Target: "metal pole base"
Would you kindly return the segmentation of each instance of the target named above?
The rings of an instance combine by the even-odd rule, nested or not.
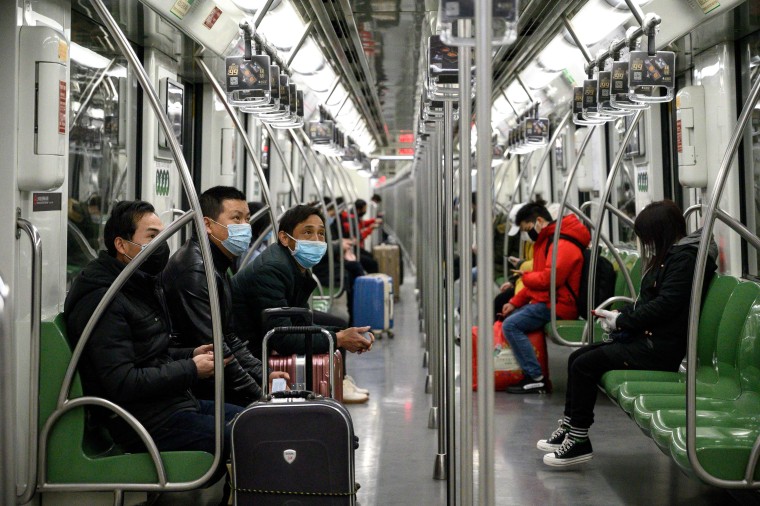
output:
[[[435,458],[434,471],[433,475],[433,479],[438,480],[447,480],[447,454],[437,454]]]
[[[438,416],[438,407],[432,407],[430,409],[429,413],[428,428],[433,429],[438,429],[439,425]]]
[[[428,355],[429,357],[428,351],[424,351],[423,354],[423,361],[422,366],[423,368],[427,368],[428,366]]]
[[[421,342],[421,347],[423,348],[427,348],[428,338],[427,339],[427,334],[424,332],[420,332]]]
[[[428,394],[432,393],[432,383],[433,379],[431,374],[430,374],[426,376],[425,387],[425,393]]]

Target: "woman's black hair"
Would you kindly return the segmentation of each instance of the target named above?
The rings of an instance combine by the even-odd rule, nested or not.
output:
[[[143,201],[122,201],[116,203],[104,227],[104,242],[109,255],[116,258],[117,252],[114,242],[116,237],[120,237],[127,240],[131,240],[137,228],[137,224],[145,214],[156,212],[154,208],[150,203]]]
[[[539,198],[538,198],[533,202],[526,203],[516,214],[514,223],[518,225],[524,222],[534,222],[539,216],[548,222],[553,222],[554,220],[546,207],[547,202]]]
[[[643,250],[643,257],[642,262],[645,272],[654,267],[661,265],[671,247],[687,235],[685,219],[680,208],[671,199],[650,203],[639,213],[634,222],[634,232],[641,242]]]
[[[319,208],[309,205],[297,205],[284,213],[279,222],[279,230],[291,235],[293,234],[293,232],[297,225],[305,221],[312,215],[317,215],[322,220],[323,224],[326,222],[325,218]]]

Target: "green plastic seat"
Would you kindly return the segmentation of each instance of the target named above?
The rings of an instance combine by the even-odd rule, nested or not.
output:
[[[737,353],[748,313],[760,295],[760,285],[752,282],[741,282],[736,285],[727,301],[719,305],[713,297],[704,305],[702,314],[712,320],[715,306],[723,310],[717,330],[711,332],[712,323],[707,322],[704,328],[700,327],[698,356],[700,364],[697,369],[697,395],[700,397],[729,400],[738,398],[742,391],[737,364]],[[626,384],[622,386],[618,398],[621,407],[633,416],[637,423],[645,432],[649,431],[651,418],[653,413],[642,408],[645,404],[640,404],[638,411],[633,401],[637,396],[666,395],[685,397],[686,386],[683,381],[668,387],[665,392],[655,383],[645,386],[638,384]],[[712,346],[713,352],[709,353]]]
[[[714,477],[726,480],[743,480],[750,453],[760,433],[757,428],[739,427],[697,427],[696,436],[696,452],[701,466]],[[679,427],[675,432],[671,440],[670,452],[677,465],[688,475],[694,477],[693,471],[687,455],[686,440],[686,431],[685,427]],[[753,479],[760,480],[760,464],[754,470]]]
[[[670,385],[676,383],[683,384],[684,376],[676,372],[658,371],[611,371],[602,376],[601,384],[608,396],[620,404],[627,413],[632,414],[636,397],[643,394],[657,394],[678,395],[681,387],[664,386],[661,390],[660,384]],[[699,364],[712,364],[719,326],[727,303],[738,283],[738,279],[728,276],[714,275],[706,295],[698,331],[700,336],[698,354]],[[712,369],[709,365],[701,374],[707,376]]]
[[[47,450],[47,482],[58,484],[64,483],[97,484],[101,483],[130,484],[158,484],[158,477],[151,459],[147,453],[124,454],[95,457],[88,454],[85,439],[85,409],[78,406],[61,416],[49,434]],[[67,340],[63,315],[58,315],[54,320],[41,322],[39,412],[41,429],[55,408],[61,385],[72,354]],[[161,452],[168,481],[176,483],[196,480],[209,470],[213,462],[213,456],[206,452]],[[81,397],[83,392],[78,372],[72,384],[70,399]]]
[[[559,334],[564,340],[579,344],[581,344],[586,321],[582,320],[557,320],[557,329]],[[551,321],[545,325],[545,331],[546,335],[553,339],[553,336],[551,326]]]

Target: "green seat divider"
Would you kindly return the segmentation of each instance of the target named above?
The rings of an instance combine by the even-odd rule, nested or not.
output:
[[[47,483],[112,483],[153,484],[158,482],[155,466],[147,453],[125,454],[94,458],[86,453],[84,437],[85,429],[85,408],[79,407],[71,410],[61,417],[50,432],[47,449]],[[67,368],[72,356],[71,349],[67,340],[63,315],[59,314],[51,321],[43,321],[41,325],[39,413],[41,429],[55,409],[59,392]],[[213,456],[206,452],[161,452],[168,482],[184,482],[196,480],[208,471],[213,462]],[[78,372],[73,381],[69,398],[82,397],[82,387]]]
[[[562,338],[568,341],[581,344],[586,321],[580,320],[557,320],[557,328],[558,332]],[[545,333],[550,339],[553,338],[551,327],[551,321],[545,325]]]

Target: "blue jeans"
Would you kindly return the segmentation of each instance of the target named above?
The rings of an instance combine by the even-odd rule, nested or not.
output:
[[[536,379],[542,376],[542,370],[537,358],[533,347],[525,333],[543,328],[546,323],[551,320],[551,312],[545,303],[532,303],[517,309],[504,320],[502,328],[505,336],[522,370],[531,378]]]
[[[173,414],[167,423],[160,428],[153,431],[152,435],[159,451],[202,451],[213,454],[215,437],[214,410],[214,401],[199,400],[200,407],[199,411],[180,411]],[[231,431],[232,421],[244,408],[236,405],[224,403],[224,415],[225,421],[224,432],[222,465],[226,462],[230,452]]]

